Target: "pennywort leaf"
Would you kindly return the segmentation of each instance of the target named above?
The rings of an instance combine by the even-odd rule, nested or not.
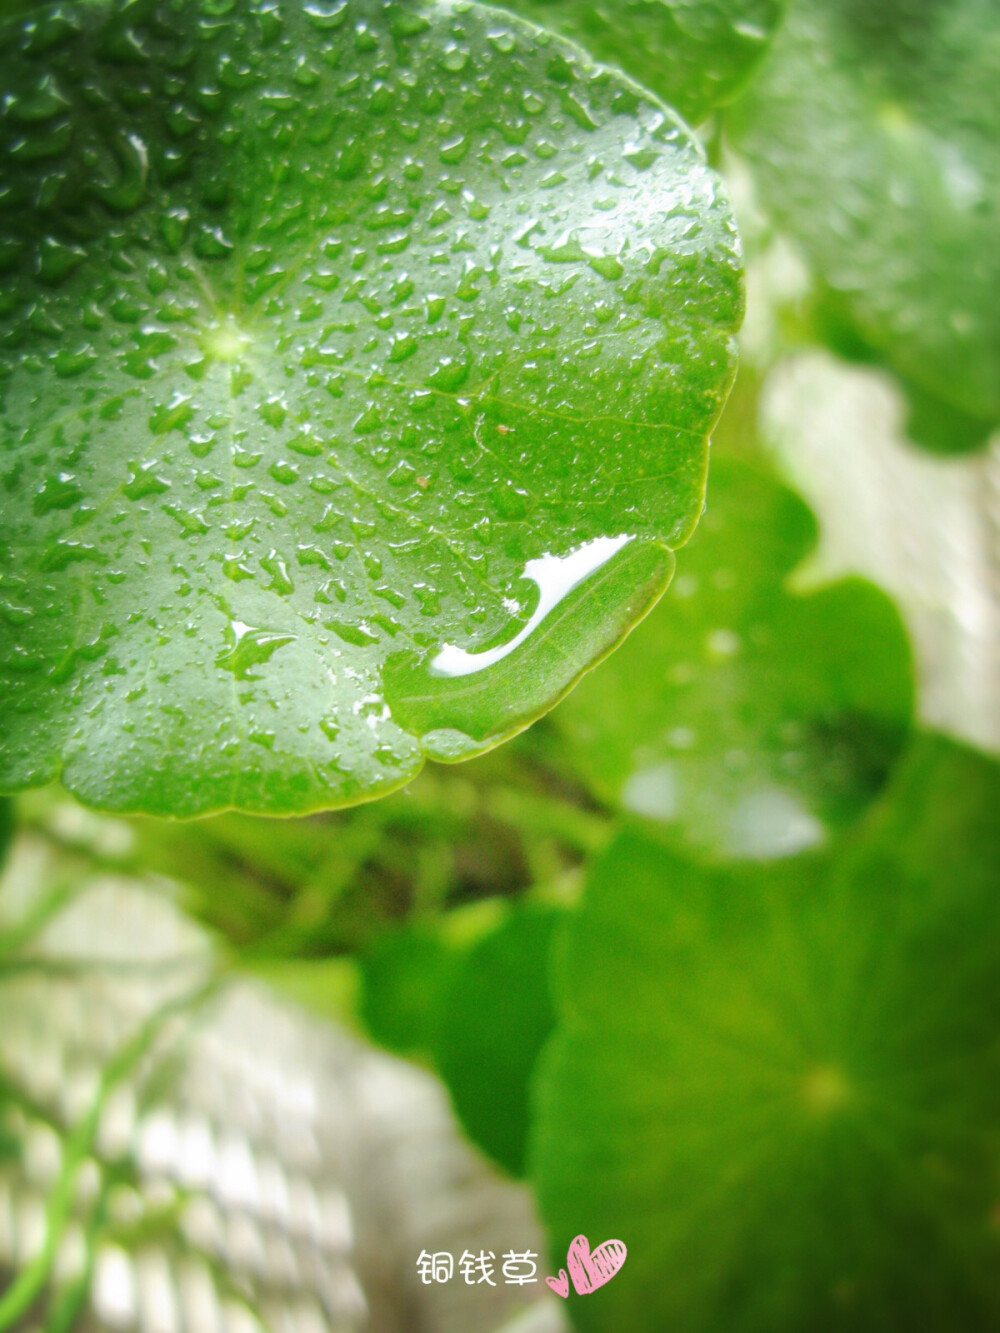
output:
[[[696,124],[716,106],[730,100],[747,80],[765,52],[769,40],[784,14],[785,0],[615,0],[601,5],[590,0],[509,0],[506,6],[577,41],[598,59],[623,69]]]
[[[679,573],[667,596],[600,672],[584,681],[553,715],[578,769],[602,797],[660,825],[690,851],[716,858],[769,859],[821,845],[863,812],[882,786],[906,738],[913,707],[912,665],[904,628],[890,600],[871,584],[852,578],[805,592],[788,589],[787,580],[815,542],[815,520],[800,498],[761,467],[722,457],[713,462],[708,510],[679,563]]]
[[[760,76],[727,118],[737,145],[751,162],[761,198],[779,224],[795,237],[815,270],[832,317],[919,391],[914,434],[940,448],[959,449],[985,440],[1000,416],[1000,261],[995,243],[1000,206],[1000,103],[996,97],[1000,20],[996,5],[978,0],[897,0],[877,6],[852,0],[798,0],[766,59]],[[956,415],[941,428],[945,405]]]
[[[228,807],[279,814],[350,803],[405,784],[428,756],[456,760],[497,744],[548,708],[658,597],[702,504],[706,438],[727,392],[743,298],[733,217],[716,178],[682,124],[639,88],[516,18],[464,4],[336,0],[98,0],[37,9],[0,27],[3,88],[0,235],[0,500],[6,541],[0,555],[0,678],[6,701],[0,786],[12,790],[59,777],[84,801],[108,808],[188,816]]]
[[[556,1021],[551,990],[551,960],[557,952],[556,943],[568,914],[566,909],[549,903],[526,902],[516,905],[498,927],[473,945],[456,964],[444,991],[442,1011],[435,1049],[436,1066],[450,1093],[457,1115],[471,1139],[514,1175],[523,1175],[530,1120],[530,1088],[538,1056]]]
[[[427,1061],[447,1086],[457,1118],[472,1141],[512,1175],[523,1175],[530,1122],[530,1091],[536,1063],[555,1021],[551,982],[552,963],[568,912],[561,904],[530,899],[509,904],[500,910],[499,919],[477,929],[471,938],[460,938],[469,923],[456,914],[427,923],[414,922],[386,934],[362,955],[360,1013],[370,1035],[388,1049]]]
[[[834,857],[808,856],[757,866],[706,868],[637,833],[624,834],[595,869],[568,931],[557,1034],[542,1060],[534,1157],[542,1208],[557,1252],[577,1233],[624,1238],[629,1262],[607,1289],[573,1308],[579,1328],[794,1333],[801,1329],[987,1332],[1000,1319],[1000,1275],[995,1224],[997,1127],[1000,1123],[1000,1057],[994,1022],[1000,1000],[997,806],[1000,772],[995,762],[943,739],[927,736],[916,744],[858,837]]]

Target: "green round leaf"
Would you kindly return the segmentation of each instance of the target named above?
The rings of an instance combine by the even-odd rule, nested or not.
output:
[[[624,70],[696,124],[716,106],[730,100],[740,90],[766,50],[769,39],[783,16],[786,0],[617,0],[599,5],[591,0],[507,0],[506,6],[580,43],[596,58]]]
[[[741,270],[732,216],[717,179],[682,125],[638,88],[520,21],[476,6],[336,0],[101,0],[40,9],[0,29],[3,112],[0,146],[0,506],[0,678],[6,702],[0,786],[14,789],[59,777],[87,803],[184,816],[230,807],[280,814],[364,800],[407,782],[427,756],[455,760],[491,746],[528,724],[613,646],[659,594],[702,503],[706,438],[727,392],[742,306]]]
[[[804,595],[786,590],[786,578],[812,547],[817,532],[813,516],[801,500],[767,472],[722,457],[713,463],[707,513],[680,561],[679,575],[664,600],[598,674],[583,681],[552,717],[569,744],[572,761],[602,797],[666,826],[692,852],[734,858],[771,858],[818,845],[858,816],[879,791],[905,739],[912,712],[913,684],[906,633],[889,598],[860,579],[845,580]]]
[[[860,838],[835,860],[800,858],[770,865],[710,869],[682,859],[638,835],[623,835],[595,870],[568,931],[560,1026],[539,1070],[539,1119],[533,1153],[542,1207],[557,1255],[575,1234],[621,1238],[628,1247],[628,1263],[608,1286],[572,1307],[581,1330],[705,1333],[954,1333],[988,1333],[1000,1324],[1000,1237],[996,1229],[997,1146],[1000,1141],[1000,967],[999,824],[1000,768],[989,759],[932,737],[917,744]]]
[[[937,449],[967,447],[987,439],[989,424],[1000,420],[1000,255],[996,243],[1000,210],[1000,100],[997,96],[1000,8],[990,0],[903,0],[874,4],[860,0],[799,0],[770,51],[759,79],[729,117],[738,145],[751,160],[762,201],[802,247],[841,316],[852,325],[857,337],[925,396],[916,413],[914,435]],[[959,413],[950,441],[941,440],[940,407],[929,421],[923,403],[936,399]]]
[[[557,906],[528,903],[515,907],[499,927],[474,945],[458,963],[446,986],[440,1026],[434,1052],[439,1071],[450,1092],[459,1119],[474,1142],[514,1175],[523,1175],[529,1123],[529,1089],[537,1058],[555,1023],[550,984],[550,965],[554,936],[568,914]]]

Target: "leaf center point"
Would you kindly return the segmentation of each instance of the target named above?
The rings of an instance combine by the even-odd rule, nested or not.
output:
[[[834,1066],[820,1066],[810,1071],[804,1079],[801,1090],[802,1099],[810,1112],[817,1116],[828,1116],[840,1110],[850,1101],[852,1092],[849,1081],[841,1070]]]
[[[243,360],[253,341],[238,325],[235,320],[230,317],[220,323],[214,324],[205,330],[201,340],[204,353],[210,360],[232,364]]]

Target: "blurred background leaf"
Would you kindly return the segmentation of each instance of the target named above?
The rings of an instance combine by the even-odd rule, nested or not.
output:
[[[910,1330],[987,1332],[1000,1318],[999,1178],[1000,1056],[995,1019],[1000,1010],[999,765],[938,736],[921,736],[863,825],[833,852],[756,866],[707,868],[635,832],[623,834],[593,870],[568,937],[557,1034],[542,1060],[533,1165],[555,1255],[576,1234],[623,1236],[629,1247],[628,1263],[602,1300],[582,1302],[573,1315],[582,1330],[683,1328],[691,1333]]]
[[[555,713],[553,721],[567,739],[571,762],[602,798],[665,825],[687,850],[712,856],[767,859],[819,845],[859,815],[881,788],[905,740],[913,709],[912,667],[904,628],[889,598],[858,578],[808,591],[789,590],[789,577],[814,545],[817,524],[802,501],[762,466],[716,456],[711,472],[712,502],[693,539],[679,556],[678,576],[660,604],[601,670],[587,677]]]
[[[514,906],[499,926],[468,950],[447,979],[436,1050],[436,1065],[451,1095],[459,1120],[474,1142],[514,1175],[523,1175],[529,1126],[529,1088],[537,1057],[555,1022],[550,973],[555,938],[567,917],[566,909],[553,904],[527,902]]]
[[[821,317],[834,341],[877,356],[920,392],[915,407],[915,437],[947,453],[983,444],[1000,416],[1000,260],[994,240],[1000,215],[1000,164],[996,148],[1000,127],[1000,10],[989,0],[897,0],[877,6],[852,0],[796,0],[752,88],[727,116],[727,130],[749,162],[758,200],[804,253],[837,313]]]
[[[371,1037],[386,1048],[401,1054],[430,1059],[439,1045],[448,979],[457,965],[456,948],[447,937],[443,923],[414,923],[382,935],[361,958],[362,982],[360,1013]]]
[[[478,1147],[513,1176],[523,1175],[530,1119],[529,1090],[537,1058],[555,1023],[550,977],[555,939],[570,910],[566,904],[537,897],[507,903],[480,904],[482,910],[454,912],[432,924],[417,922],[385,935],[361,958],[362,984],[360,1012],[371,1037],[386,1048],[424,1061],[444,1080],[460,1123]]]

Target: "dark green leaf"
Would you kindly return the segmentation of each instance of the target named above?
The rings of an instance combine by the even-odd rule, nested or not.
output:
[[[184,816],[229,807],[279,814],[364,800],[407,782],[427,756],[456,760],[500,742],[548,708],[656,599],[702,502],[706,438],[727,391],[742,301],[739,253],[729,206],[688,132],[631,84],[515,19],[465,5],[285,0],[105,0],[39,11],[2,31],[0,410],[3,455],[0,674],[6,702],[0,784],[15,789],[59,777],[86,802]]]
[[[908,645],[898,614],[883,593],[859,579],[850,579],[801,595],[786,590],[786,579],[815,542],[815,520],[801,500],[771,476],[747,464],[720,458],[713,463],[707,512],[680,562],[679,574],[666,598],[606,665],[581,683],[553,716],[569,742],[573,759],[602,796],[669,826],[690,850],[729,857],[772,857],[817,844],[861,813],[882,785],[906,735],[911,715],[913,686]]]
[[[1000,1239],[996,1228],[997,1146],[1000,1141],[1000,966],[999,824],[1000,768],[992,761],[941,738],[917,742],[882,800],[836,858],[802,857],[764,867],[704,868],[636,834],[622,836],[594,871],[568,933],[560,1026],[540,1068],[540,1120],[533,1150],[541,1200],[558,1251],[576,1233],[625,1240],[629,1260],[614,1281],[572,1311],[581,1329],[700,1333],[988,1333],[1000,1324]]]
[[[436,1045],[444,1010],[444,992],[456,959],[456,949],[437,923],[412,923],[384,933],[359,958],[361,972],[360,1015],[374,1041],[399,1054],[428,1056]]]
[[[516,906],[500,926],[473,946],[457,964],[446,985],[435,1053],[438,1070],[448,1087],[459,1118],[472,1140],[515,1176],[524,1173],[529,1119],[529,1088],[539,1053],[555,1022],[550,985],[550,965],[554,936],[568,915],[565,910],[551,905],[529,903]]]
[[[472,1141],[515,1176],[523,1174],[529,1122],[529,1087],[539,1053],[555,1024],[549,973],[555,936],[567,913],[563,907],[528,900],[506,908],[498,923],[469,922],[459,912],[434,921],[413,923],[385,933],[361,957],[360,1015],[374,1041],[399,1054],[422,1059],[433,1066],[449,1090],[458,1117]]]
[[[624,70],[696,124],[716,106],[728,101],[739,91],[761,58],[785,8],[786,0],[615,0],[611,4],[582,0],[508,0],[506,6],[578,42],[598,59]]]
[[[1000,97],[1000,8],[990,0],[894,0],[890,5],[858,0],[799,0],[768,56],[759,79],[730,116],[738,144],[752,162],[762,199],[780,224],[795,237],[863,346],[873,349],[909,383],[963,415],[945,443],[953,450],[983,442],[1000,415],[1000,255],[996,243],[1000,210]],[[930,423],[930,443],[941,450],[940,430]],[[916,438],[929,434],[918,407]]]

